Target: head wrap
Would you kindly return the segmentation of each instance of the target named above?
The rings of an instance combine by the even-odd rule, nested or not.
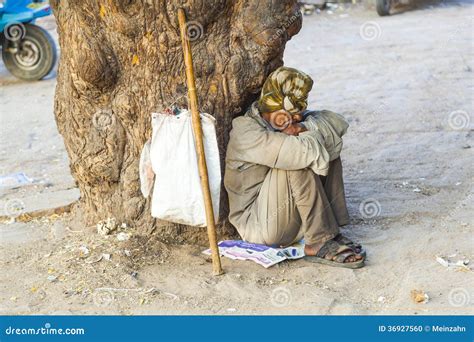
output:
[[[296,69],[287,67],[280,67],[271,73],[265,82],[263,86],[258,104],[258,108],[261,113],[268,113],[283,109],[292,114],[305,110],[307,106],[307,98],[313,84],[313,80],[306,74]]]

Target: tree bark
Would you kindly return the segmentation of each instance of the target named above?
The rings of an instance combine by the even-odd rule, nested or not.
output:
[[[138,165],[142,146],[151,135],[151,114],[174,103],[186,107],[186,80],[177,17],[177,7],[183,7],[187,14],[189,34],[192,46],[200,108],[216,117],[222,167],[224,167],[225,150],[232,119],[241,114],[256,97],[268,74],[281,64],[285,43],[301,28],[301,16],[295,0],[282,1],[258,0],[106,0],[98,1],[52,0],[52,5],[57,22],[61,52],[55,99],[55,117],[69,156],[71,172],[80,190],[81,198],[77,209],[87,225],[112,217],[136,227],[145,235],[157,228],[162,239],[176,242],[186,240],[205,241],[205,230],[168,224],[153,219],[150,214],[150,200],[143,198],[140,192]],[[223,190],[221,201],[221,218],[224,223],[227,215],[227,195]]]

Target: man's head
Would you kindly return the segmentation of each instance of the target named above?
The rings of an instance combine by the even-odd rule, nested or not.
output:
[[[307,106],[307,98],[313,84],[312,79],[304,73],[295,69],[286,67],[281,67],[271,73],[265,82],[258,103],[258,109],[265,120],[271,124],[273,128],[284,132],[288,129],[291,130],[291,126],[301,121],[302,117],[301,112],[305,110]]]
[[[304,111],[307,106],[307,101],[308,95],[313,85],[313,80],[309,76],[302,72],[293,68],[285,67],[280,67],[270,74],[263,86],[260,97],[258,101],[258,108],[261,113],[268,113],[277,111],[282,109],[291,114],[295,114]]]

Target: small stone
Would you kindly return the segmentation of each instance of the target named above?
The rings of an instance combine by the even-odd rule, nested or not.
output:
[[[97,232],[101,235],[107,235],[109,234],[117,228],[117,224],[115,218],[106,218],[108,219],[104,221],[100,221],[96,226],[97,228]]]
[[[47,280],[51,282],[53,282],[57,281],[58,277],[59,276],[51,275],[47,277]]]
[[[126,241],[130,239],[130,234],[123,232],[119,232],[121,233],[117,234],[117,240],[122,241]]]
[[[78,248],[79,252],[79,257],[83,258],[88,255],[90,251],[89,250],[86,246],[82,246]]]

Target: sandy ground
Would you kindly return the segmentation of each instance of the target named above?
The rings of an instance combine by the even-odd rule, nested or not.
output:
[[[474,306],[473,269],[473,140],[473,5],[468,1],[421,3],[389,17],[379,18],[374,10],[359,6],[346,6],[305,17],[302,31],[287,45],[285,64],[302,69],[315,79],[310,107],[330,109],[344,114],[351,123],[343,154],[348,203],[353,220],[345,233],[363,243],[368,251],[367,266],[359,271],[309,264],[304,261],[285,262],[267,270],[254,263],[222,259],[226,274],[219,277],[210,276],[211,264],[201,253],[202,246],[169,246],[152,239],[133,238],[125,242],[117,241],[116,234],[104,237],[69,228],[67,215],[49,217],[26,223],[8,221],[0,225],[1,249],[0,314],[369,314],[472,314]],[[36,182],[17,188],[0,188],[0,211],[13,200],[21,201],[27,212],[66,204],[77,199],[78,192],[69,173],[67,156],[54,122],[52,107],[56,74],[41,82],[25,83],[11,77],[1,64],[0,69],[0,140],[0,175],[23,171]],[[451,261],[472,260],[465,268],[447,268],[435,261],[437,255],[450,257]],[[425,304],[414,304],[410,294],[415,289],[425,291],[431,299]],[[54,22],[46,21],[43,25],[54,30]],[[133,227],[122,229],[133,233]]]

